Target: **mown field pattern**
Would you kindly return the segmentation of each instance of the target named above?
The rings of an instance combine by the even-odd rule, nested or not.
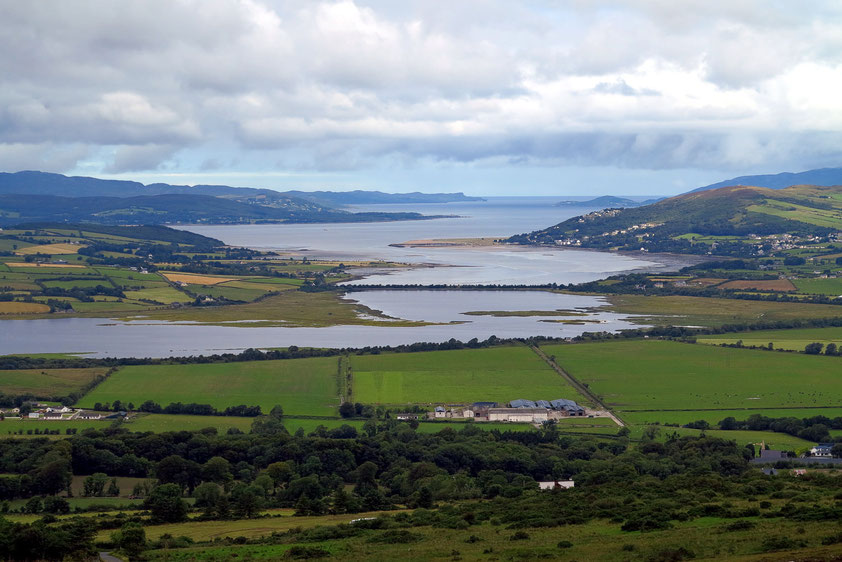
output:
[[[838,406],[842,380],[838,375],[842,363],[838,358],[697,345],[655,340],[627,340],[583,344],[546,346],[545,351],[556,356],[556,361],[575,378],[587,384],[610,405],[620,410],[670,409],[732,409],[737,408]]]
[[[124,367],[82,399],[81,404],[89,408],[97,402],[103,403],[118,400],[139,405],[149,399],[163,406],[173,402],[209,404],[217,408],[240,405],[260,405],[266,413],[276,404],[281,404],[287,414],[336,416],[338,396],[336,381],[338,367],[336,358],[309,358],[291,360],[179,365],[135,366]]]
[[[479,401],[493,401],[505,403],[517,398],[546,399],[567,398],[583,402],[582,397],[532,351],[525,347],[500,347],[488,349],[440,351],[416,353],[351,356],[353,375],[353,400],[365,403],[394,404],[469,403]]]

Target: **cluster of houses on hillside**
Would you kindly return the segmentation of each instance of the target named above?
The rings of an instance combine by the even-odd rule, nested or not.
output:
[[[561,398],[554,400],[536,400],[516,399],[503,406],[495,402],[478,402],[468,405],[462,405],[436,406],[434,410],[426,414],[426,418],[431,419],[459,418],[480,421],[515,422],[524,423],[541,423],[551,420],[574,416],[583,416],[588,415],[586,409],[571,400]],[[409,413],[400,413],[395,417],[400,420],[410,420],[422,418],[425,414]]]

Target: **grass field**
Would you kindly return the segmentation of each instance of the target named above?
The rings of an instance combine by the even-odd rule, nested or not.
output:
[[[579,401],[585,400],[545,363],[528,348],[512,346],[473,350],[440,351],[416,353],[351,356],[351,365],[353,372],[353,400],[365,403],[394,404],[472,403],[478,401],[493,401],[504,403],[519,398],[550,400],[563,397]]]
[[[240,405],[260,405],[266,413],[276,404],[281,404],[287,414],[334,416],[339,403],[336,381],[338,359],[334,357],[270,361],[183,365],[131,366],[122,368],[81,400],[80,404],[88,408],[97,402],[133,402],[138,405],[147,400],[153,400],[163,406],[173,402],[210,404],[217,408]]]
[[[596,343],[544,346],[545,351],[556,356],[556,362],[580,381],[587,384],[610,405],[620,410],[703,409],[733,409],[737,408],[838,406],[842,383],[838,374],[842,365],[838,358],[697,345],[655,340],[622,340]]]
[[[308,293],[297,291],[286,291],[280,294],[268,297],[256,303],[240,304],[221,307],[205,307],[159,310],[150,311],[146,316],[153,320],[189,321],[207,324],[217,324],[224,322],[229,326],[233,322],[242,321],[241,327],[284,326],[303,326],[318,327],[338,325],[387,325],[392,327],[425,325],[419,322],[380,322],[366,318],[360,318],[359,313],[369,316],[377,316],[376,312],[358,304],[343,299],[333,293]]]
[[[0,423],[0,437],[7,437],[14,434],[18,437],[43,437],[43,435],[36,435],[34,430],[38,429],[41,433],[46,429],[53,431],[58,430],[59,434],[47,436],[53,438],[67,437],[66,429],[74,429],[78,432],[88,429],[105,429],[111,426],[111,421],[93,420],[45,421],[43,420],[19,420],[7,419]]]
[[[169,415],[165,414],[140,414],[136,418],[122,424],[121,427],[134,432],[153,432],[158,433],[172,431],[194,431],[211,427],[216,428],[219,433],[224,433],[230,428],[236,428],[244,432],[249,431],[254,418],[226,416]]]
[[[814,342],[819,342],[825,344],[833,342],[838,346],[842,345],[842,327],[831,327],[827,328],[814,328],[783,330],[765,330],[727,334],[708,335],[697,338],[698,343],[717,345],[723,343],[735,343],[742,339],[744,346],[766,346],[771,342],[776,349],[782,349],[802,351],[807,344]]]
[[[838,278],[834,279],[830,278],[825,279],[817,278],[803,278],[801,279],[795,279],[793,282],[800,292],[814,294],[822,294],[832,296],[838,296],[842,295],[842,278]]]
[[[125,291],[126,298],[135,299],[142,299],[151,300],[166,304],[177,302],[188,302],[192,300],[190,296],[169,286],[149,288],[136,291]]]
[[[783,560],[836,560],[842,552],[842,545],[821,546],[821,538],[836,532],[825,522],[756,518],[740,519],[751,523],[747,530],[729,531],[727,526],[735,520],[713,517],[701,517],[674,524],[671,528],[646,532],[623,532],[620,523],[597,519],[585,524],[545,528],[525,528],[529,540],[512,541],[515,530],[487,522],[462,530],[423,526],[408,529],[418,540],[409,544],[372,543],[372,538],[382,535],[384,531],[367,531],[358,537],[305,544],[319,547],[331,553],[330,560],[352,561],[367,560],[497,560],[514,561],[537,560],[630,561],[697,560],[736,560],[744,562]],[[279,517],[229,522],[230,530],[225,528],[225,522],[196,522],[146,527],[147,538],[154,539],[166,533],[176,536],[185,535],[207,544],[217,537],[238,536],[253,538],[290,529],[298,521],[303,529],[346,522],[353,516],[334,515],[318,517]],[[229,545],[221,543],[216,545],[205,544],[190,548],[152,551],[144,553],[150,560],[171,562],[241,560],[282,560],[291,545]],[[782,537],[804,539],[807,547],[800,550],[768,552],[764,545],[769,539]],[[109,532],[101,531],[98,538],[107,540]],[[569,542],[568,548],[558,548],[559,541]],[[371,517],[376,514],[358,514]]]
[[[834,408],[800,408],[784,409],[776,408],[717,410],[642,411],[622,412],[622,419],[630,424],[637,425],[651,424],[655,423],[686,424],[694,421],[703,420],[714,426],[723,419],[730,416],[738,420],[744,420],[754,414],[760,414],[769,417],[786,417],[807,418],[822,415],[829,418],[842,417],[842,407]]]
[[[0,392],[13,395],[31,393],[37,396],[62,396],[81,389],[84,385],[92,381],[96,376],[105,374],[108,368],[102,367],[83,369],[52,369],[0,370]]]
[[[719,288],[724,289],[750,289],[762,291],[795,291],[796,289],[792,282],[787,279],[778,279],[774,280],[739,280],[729,281],[720,285]]]
[[[622,313],[640,315],[639,322],[645,324],[668,325],[719,326],[723,324],[748,322],[837,317],[842,316],[842,307],[834,305],[773,302],[682,296],[610,295],[606,297],[611,304],[611,310]]]

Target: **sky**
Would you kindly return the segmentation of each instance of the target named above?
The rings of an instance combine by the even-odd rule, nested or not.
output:
[[[375,189],[393,192],[461,191],[473,195],[670,195],[735,176],[842,166],[842,3],[837,1],[743,0],[555,0],[362,1],[226,0],[0,0],[0,171],[41,170],[76,175],[183,184],[220,184],[281,189]]]

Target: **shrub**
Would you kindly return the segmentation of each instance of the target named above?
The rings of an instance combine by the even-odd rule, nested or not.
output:
[[[522,540],[526,540],[530,539],[530,535],[526,532],[521,530],[517,530],[510,538],[511,541]]]
[[[557,547],[561,549],[565,549],[570,548],[574,546],[572,542],[564,540],[557,543]]]

